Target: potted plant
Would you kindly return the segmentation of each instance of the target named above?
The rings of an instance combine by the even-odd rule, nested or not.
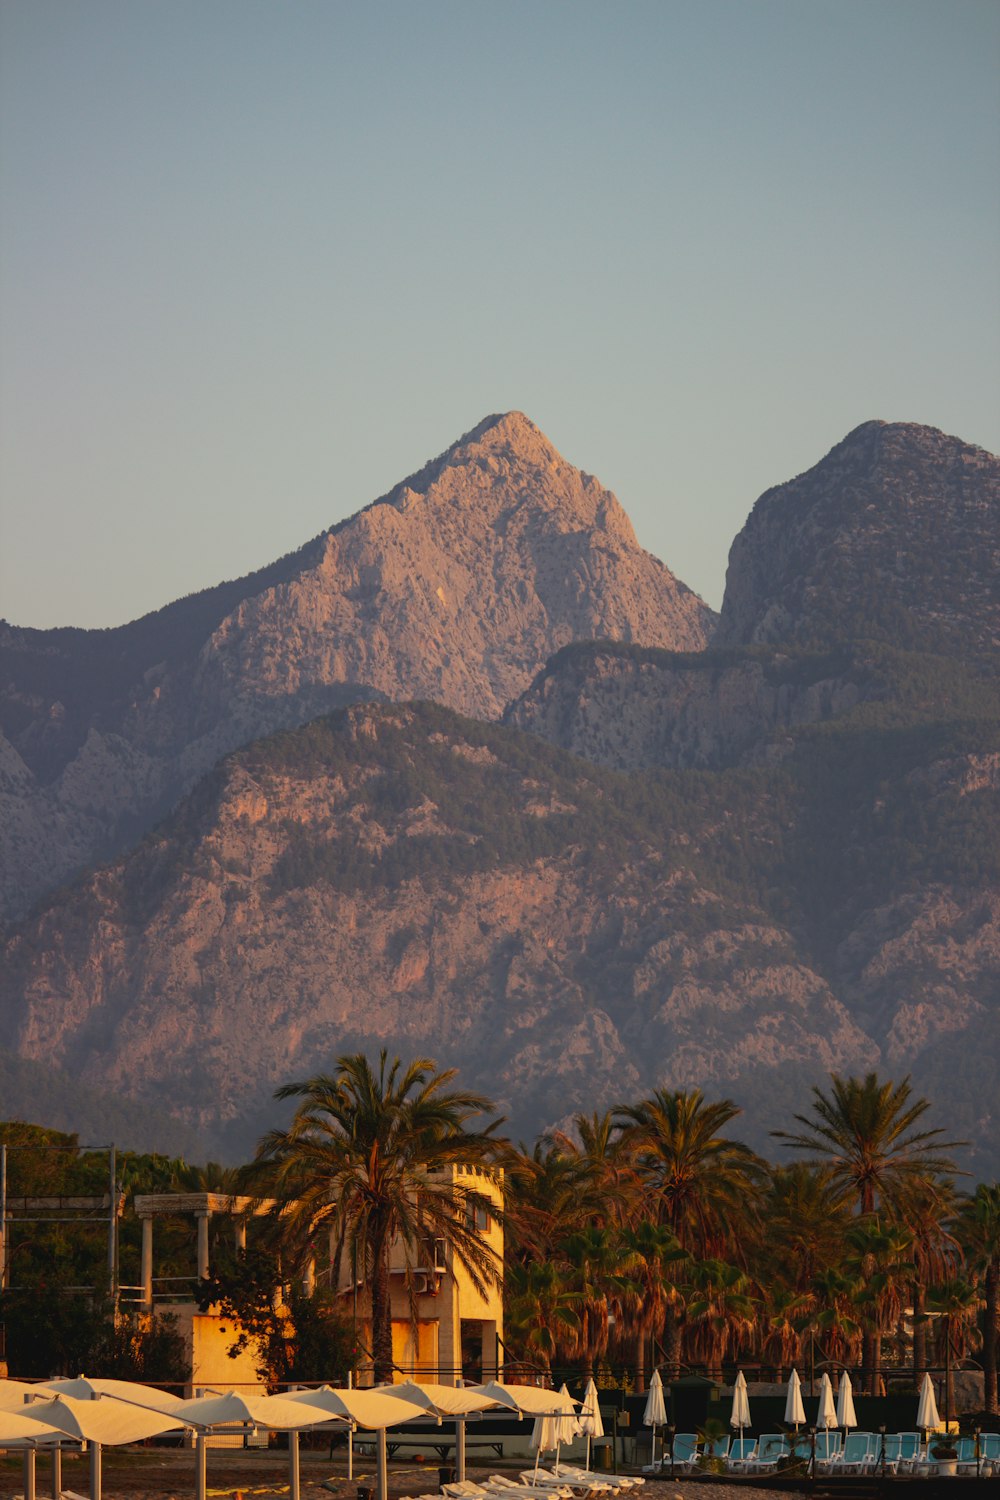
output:
[[[958,1451],[952,1439],[945,1434],[932,1443],[930,1452],[937,1465],[937,1472],[942,1475],[955,1475],[957,1471],[957,1465]]]

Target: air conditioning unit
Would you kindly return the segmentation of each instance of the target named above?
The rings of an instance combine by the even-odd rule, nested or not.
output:
[[[414,1273],[413,1280],[415,1295],[422,1295],[437,1296],[440,1290],[440,1282],[439,1275],[432,1271],[420,1271]]]

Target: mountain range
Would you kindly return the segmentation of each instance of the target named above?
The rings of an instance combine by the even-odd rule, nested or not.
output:
[[[361,1046],[428,1052],[494,1096],[520,1133],[665,1085],[728,1095],[747,1106],[744,1134],[760,1146],[827,1071],[913,1073],[980,1175],[999,1167],[994,1080],[1000,1064],[1000,690],[997,682],[999,461],[980,449],[916,424],[864,423],[807,473],[762,495],[733,545],[720,617],[639,546],[615,496],[567,463],[526,417],[493,416],[381,499],[261,573],[188,598],[113,632],[0,630],[1,784],[6,915],[0,1008],[10,1045],[0,1113],[30,1100],[42,1068],[144,1117],[150,1142],[176,1132],[221,1155],[243,1155],[273,1116],[272,1088]]]

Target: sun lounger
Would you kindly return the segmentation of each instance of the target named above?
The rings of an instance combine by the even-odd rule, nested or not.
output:
[[[727,1469],[736,1472],[743,1472],[756,1453],[757,1441],[753,1438],[746,1437],[733,1439],[727,1458]]]
[[[568,1483],[585,1483],[589,1481],[605,1484],[613,1491],[630,1489],[646,1483],[640,1475],[615,1475],[587,1470],[574,1465],[560,1463],[557,1477],[565,1477]]]
[[[905,1431],[895,1435],[899,1441],[899,1453],[895,1461],[894,1472],[899,1474],[914,1473],[917,1467],[922,1462],[923,1446],[923,1437],[920,1431]]]
[[[533,1471],[527,1471],[529,1477],[516,1482],[509,1475],[495,1474],[488,1476],[484,1485],[493,1495],[512,1496],[516,1500],[523,1500],[526,1495],[535,1496],[537,1500],[553,1500],[556,1496],[564,1500],[572,1500],[580,1495],[580,1489],[567,1482],[541,1478],[543,1470],[535,1477]]]
[[[857,1475],[864,1475],[872,1471],[878,1456],[878,1439],[876,1435],[868,1432],[854,1431],[848,1434],[841,1453],[832,1462],[830,1472],[839,1476],[852,1474]]]
[[[542,1468],[520,1472],[520,1479],[523,1484],[564,1490],[568,1488],[575,1494],[610,1494],[612,1488],[606,1477],[595,1474],[584,1479],[580,1479],[571,1475],[567,1466],[561,1466],[558,1475],[552,1470]]]
[[[746,1472],[753,1474],[775,1470],[780,1458],[789,1456],[790,1446],[787,1437],[779,1432],[763,1435],[758,1439],[756,1456],[746,1464]]]
[[[702,1449],[702,1457],[706,1458],[726,1460],[729,1454],[731,1441],[729,1433],[719,1437],[703,1440]]]
[[[835,1429],[825,1429],[816,1433],[815,1444],[815,1457],[816,1469],[818,1473],[828,1473],[832,1464],[841,1451],[842,1445],[842,1437],[840,1431]]]

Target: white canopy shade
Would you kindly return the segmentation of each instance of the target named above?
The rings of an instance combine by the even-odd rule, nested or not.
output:
[[[42,1388],[35,1384],[7,1378],[0,1380],[0,1411],[20,1412],[24,1410],[26,1400],[33,1399]],[[49,1395],[48,1390],[44,1390],[44,1394]]]
[[[47,1422],[30,1417],[21,1411],[4,1408],[0,1410],[0,1447],[12,1447],[46,1442],[50,1443],[62,1440],[65,1435],[63,1431],[55,1429]]]
[[[730,1419],[730,1426],[741,1430],[751,1425],[747,1385],[743,1371],[739,1370],[737,1376],[734,1387]]]
[[[90,1399],[95,1396],[110,1396],[164,1413],[168,1413],[184,1403],[182,1398],[157,1388],[135,1382],[101,1377],[89,1378],[82,1376],[74,1378],[58,1378],[42,1382],[37,1386],[32,1387],[36,1392],[41,1389],[60,1395],[67,1395],[82,1400]]]
[[[470,1387],[454,1387],[431,1383],[422,1384],[412,1381],[405,1381],[398,1384],[375,1387],[376,1391],[412,1402],[422,1407],[425,1411],[441,1418],[458,1418],[478,1414],[484,1411],[497,1409],[500,1403]]]
[[[305,1408],[312,1413],[310,1421],[316,1424],[325,1420],[346,1419],[365,1429],[378,1430],[413,1420],[427,1417],[428,1407],[381,1389],[334,1388],[325,1386],[314,1389],[291,1392],[284,1400]]]
[[[857,1419],[854,1406],[852,1384],[849,1374],[845,1368],[841,1375],[836,1404],[837,1425],[845,1430],[857,1428]]]
[[[179,1416],[163,1414],[155,1410],[127,1404],[110,1396],[84,1400],[67,1395],[56,1395],[47,1400],[32,1401],[24,1410],[32,1419],[77,1440],[115,1446],[139,1441],[182,1427],[185,1423]]]
[[[176,1418],[176,1424],[208,1429],[219,1426],[252,1424],[263,1429],[278,1430],[298,1430],[335,1418],[320,1416],[292,1403],[289,1397],[237,1393],[231,1391],[181,1401],[170,1411]]]
[[[643,1425],[655,1428],[666,1424],[666,1414],[662,1380],[658,1370],[654,1370],[650,1383],[643,1415]]]
[[[825,1371],[821,1377],[816,1424],[818,1429],[830,1429],[839,1426],[836,1406],[829,1374]]]
[[[942,1425],[938,1410],[932,1381],[929,1372],[925,1372],[920,1391],[916,1423],[917,1427],[924,1431],[935,1431]]]
[[[805,1424],[805,1415],[801,1395],[801,1385],[797,1371],[793,1368],[788,1384],[784,1420],[786,1424],[797,1426]]]
[[[495,1399],[496,1404],[518,1412],[522,1415],[558,1414],[562,1410],[563,1400],[559,1392],[528,1385],[507,1385],[498,1381],[492,1381],[486,1384],[468,1388]]]

